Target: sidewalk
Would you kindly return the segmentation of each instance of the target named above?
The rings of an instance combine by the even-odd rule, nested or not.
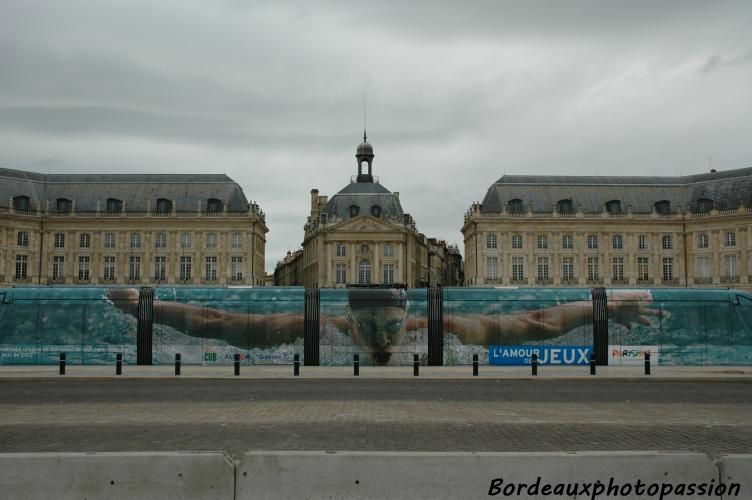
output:
[[[752,366],[653,366],[651,376],[645,376],[643,366],[606,367],[598,366],[596,376],[589,375],[589,366],[540,366],[536,377],[532,377],[530,367],[505,367],[480,365],[478,377],[472,377],[472,365],[443,367],[421,366],[419,373],[420,379],[525,379],[529,380],[552,379],[594,381],[606,379],[613,380],[638,380],[727,381],[752,382]],[[122,376],[115,376],[115,365],[82,366],[78,365],[68,365],[64,376],[59,375],[57,365],[14,365],[0,367],[0,381],[18,379],[168,379],[180,378],[201,379],[279,379],[293,378],[293,365],[240,366],[240,376],[235,377],[233,365],[218,366],[182,365],[180,377],[175,377],[173,365],[153,366],[123,365]],[[300,378],[311,379],[354,379],[352,366],[326,367],[300,366]],[[412,366],[392,367],[361,366],[359,378],[382,379],[401,379],[414,378]]]

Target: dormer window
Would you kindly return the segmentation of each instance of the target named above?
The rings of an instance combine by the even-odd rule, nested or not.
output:
[[[122,209],[122,201],[118,199],[114,198],[108,198],[106,204],[106,210],[111,213],[120,212]]]
[[[565,199],[557,201],[557,212],[561,214],[570,214],[574,212],[574,208],[573,203],[571,199]]]
[[[206,212],[221,212],[223,209],[223,204],[221,200],[213,198],[211,198],[207,200]]]
[[[356,217],[359,213],[360,210],[358,205],[352,205],[349,207],[349,211],[350,217]]]
[[[519,213],[524,212],[524,207],[523,203],[521,199],[513,199],[508,202],[508,211],[512,213]]]
[[[59,212],[67,213],[71,211],[72,207],[72,201],[68,199],[64,198],[58,198],[56,201],[56,210]]]
[[[606,211],[610,214],[618,214],[622,213],[621,202],[620,200],[611,200],[606,203]]]
[[[714,201],[710,199],[706,198],[701,198],[697,200],[697,211],[701,213],[708,212],[712,211],[714,207]]]
[[[374,217],[378,218],[381,216],[381,212],[382,210],[380,206],[379,205],[375,205],[371,207],[371,213]]]
[[[168,213],[172,211],[172,202],[167,199],[161,198],[157,200],[157,202],[156,211],[160,213]]]
[[[13,199],[13,207],[17,210],[30,210],[30,197],[21,195],[23,196],[15,196]]]
[[[655,210],[658,214],[663,215],[671,215],[671,210],[670,201],[666,200],[662,200],[655,203]]]

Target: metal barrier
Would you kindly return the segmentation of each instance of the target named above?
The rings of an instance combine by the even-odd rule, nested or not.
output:
[[[154,288],[144,287],[139,290],[137,318],[137,365],[152,365],[153,337],[153,310]]]
[[[592,288],[593,320],[593,351],[595,358],[595,364],[603,366],[608,365],[608,313],[606,288]]]
[[[439,366],[443,365],[443,289],[440,287],[432,287],[427,289],[428,337],[428,360],[427,364],[430,366]]]
[[[320,335],[319,331],[320,323],[320,290],[317,288],[305,289],[304,330],[304,364],[307,366],[319,366],[320,363],[319,358],[319,339]]]

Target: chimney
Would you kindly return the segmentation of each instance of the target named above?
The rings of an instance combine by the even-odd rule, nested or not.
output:
[[[318,207],[318,198],[319,190],[315,188],[311,190],[311,209],[312,211],[317,209]]]

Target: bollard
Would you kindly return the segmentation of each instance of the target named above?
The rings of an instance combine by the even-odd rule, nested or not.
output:
[[[235,352],[234,357],[234,375],[239,377],[240,373],[240,354]]]
[[[478,354],[473,354],[473,376],[478,376]]]
[[[354,362],[353,366],[354,372],[354,376],[359,376],[359,354],[354,354]]]
[[[537,353],[533,353],[531,361],[532,373],[533,376],[537,376],[538,372],[538,357]]]
[[[117,353],[116,356],[116,375],[122,375],[122,363],[123,357],[122,353]]]
[[[418,354],[414,354],[414,361],[413,365],[414,369],[414,376],[419,376],[419,356]]]
[[[650,358],[650,352],[645,352],[644,371],[645,375],[650,375],[651,373]]]
[[[596,365],[595,354],[591,354],[590,363],[590,375],[596,375]]]
[[[65,375],[66,369],[66,353],[62,352],[59,355],[59,374],[61,375]]]
[[[175,375],[178,376],[181,374],[181,354],[176,352],[175,357]]]
[[[294,376],[299,376],[300,371],[300,367],[299,354],[295,354],[294,357]]]

